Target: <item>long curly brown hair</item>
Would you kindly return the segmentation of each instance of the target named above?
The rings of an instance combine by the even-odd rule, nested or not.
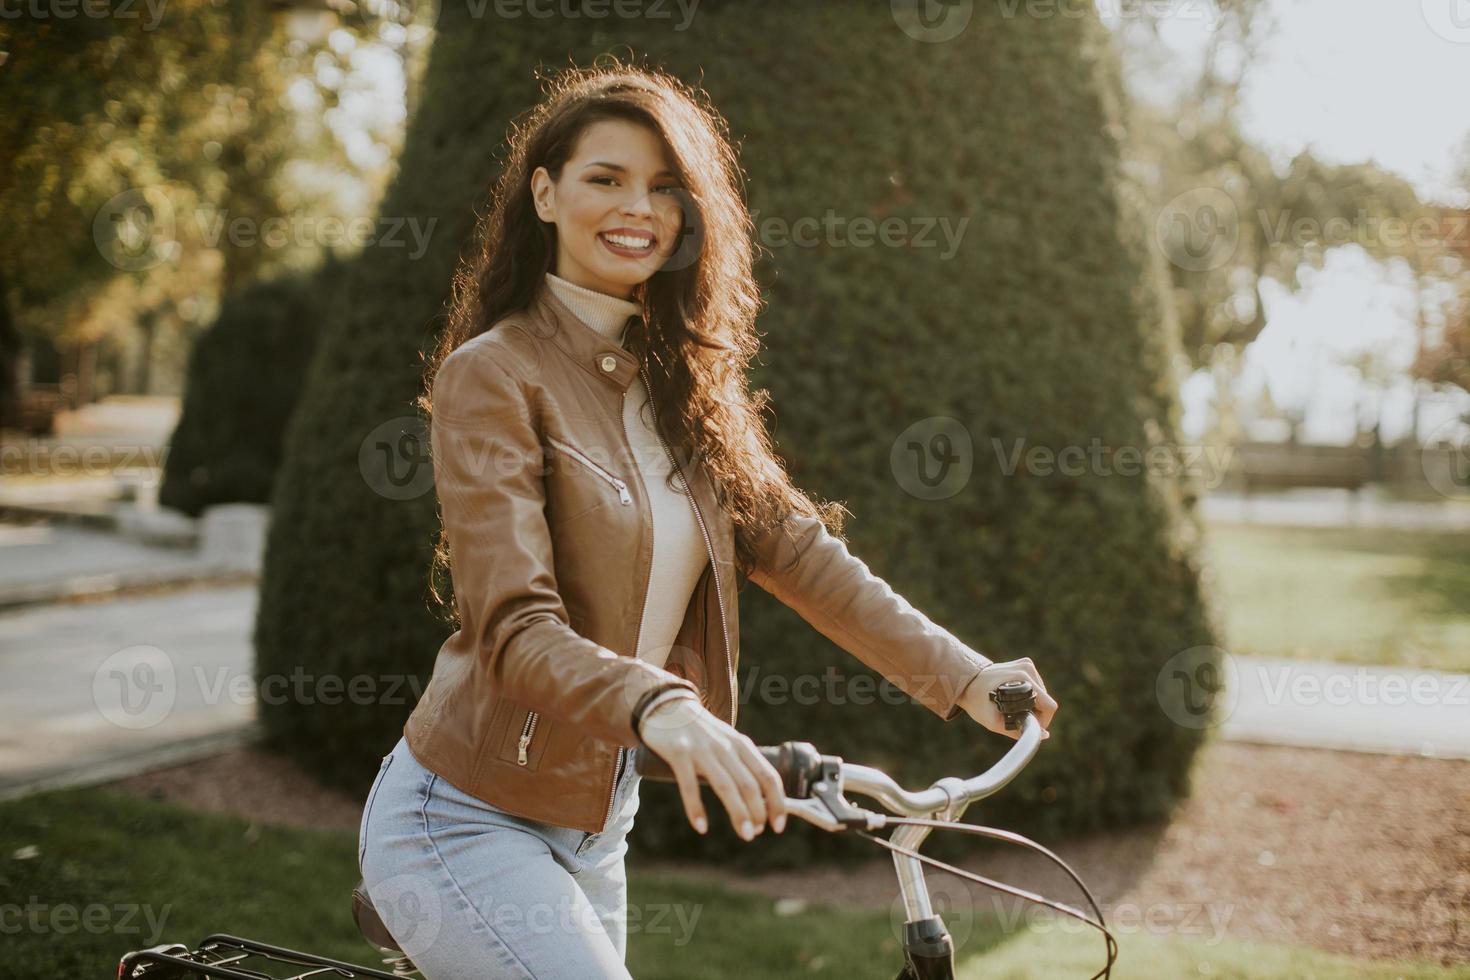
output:
[[[449,353],[505,316],[526,309],[557,256],[556,224],[542,221],[532,204],[531,175],[542,165],[558,181],[584,129],[596,122],[613,118],[645,125],[660,137],[680,185],[685,214],[680,240],[666,264],[633,292],[644,313],[629,328],[625,345],[646,364],[659,432],[680,460],[702,460],[735,527],[737,569],[748,579],[754,560],[752,539],[794,511],[820,519],[832,534],[842,536],[846,510],[840,503],[816,501],[793,484],[771,444],[761,417],[770,392],[748,392],[747,371],[760,346],[754,322],[761,302],[753,268],[756,246],[754,225],[745,200],[743,178],[723,117],[711,106],[706,94],[655,68],[624,63],[608,55],[589,67],[572,67],[541,76],[546,96],[511,125],[506,163],[455,274],[448,320],[425,370],[424,392],[416,402],[431,418],[434,375]],[[433,582],[449,569],[449,543],[442,522],[429,579],[435,599],[445,602]]]

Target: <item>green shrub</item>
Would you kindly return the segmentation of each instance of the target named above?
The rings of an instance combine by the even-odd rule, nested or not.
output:
[[[306,368],[315,349],[320,322],[335,314],[343,266],[328,253],[323,265],[313,270],[293,271],[243,286],[223,299],[219,315],[191,350],[181,416],[169,443],[158,500],[164,505],[196,517],[210,505],[235,502],[267,503],[282,456],[283,432],[300,395]]]

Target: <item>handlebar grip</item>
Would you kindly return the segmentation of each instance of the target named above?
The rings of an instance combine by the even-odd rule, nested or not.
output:
[[[808,742],[789,741],[774,745],[763,745],[757,747],[780,775],[787,797],[800,799],[809,797],[809,786],[820,776],[822,760],[814,745]],[[643,745],[634,750],[634,766],[641,777],[674,783],[677,779],[667,761]],[[702,773],[697,775],[700,785],[709,785]]]
[[[1002,714],[1008,731],[1019,729],[1025,716],[1035,709],[1035,695],[1033,686],[1029,680],[1018,679],[1001,683],[990,693],[990,697]]]

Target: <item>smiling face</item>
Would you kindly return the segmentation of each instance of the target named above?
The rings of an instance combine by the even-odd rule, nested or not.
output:
[[[623,298],[631,298],[634,287],[650,278],[671,255],[684,220],[678,182],[659,136],[648,127],[620,119],[598,121],[585,128],[572,155],[562,169],[560,180],[554,181],[545,167],[538,167],[532,176],[532,193],[539,218],[557,225],[557,252],[555,274],[578,285]]]

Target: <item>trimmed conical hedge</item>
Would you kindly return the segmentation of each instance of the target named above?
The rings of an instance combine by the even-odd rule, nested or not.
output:
[[[191,349],[181,416],[170,439],[159,492],[160,503],[194,517],[213,504],[241,502],[267,503],[282,458],[284,431],[302,390],[304,376],[314,350],[321,320],[337,313],[345,266],[327,251],[323,263],[312,270],[293,270],[243,286],[223,298],[218,316]]]
[[[983,4],[950,40],[920,40],[879,3],[699,5],[693,19],[474,17],[446,3],[400,172],[381,209],[385,220],[436,221],[429,251],[415,260],[404,249],[370,248],[355,267],[349,297],[327,328],[288,438],[288,461],[279,481],[257,635],[261,674],[351,678],[383,699],[290,697],[261,708],[273,742],[333,781],[363,792],[412,705],[382,702],[403,674],[424,682],[446,629],[428,610],[426,572],[437,522],[410,406],[457,255],[511,119],[540,95],[533,67],[585,63],[616,46],[706,88],[737,136],[766,256],[760,269],[769,305],[760,319],[769,349],[753,385],[773,391],[778,445],[801,486],[849,506],[851,550],[932,618],[995,659],[1032,656],[1062,705],[1052,737],[1023,779],[973,813],[1041,835],[1160,818],[1183,792],[1200,732],[1161,707],[1160,669],[1178,652],[1213,643],[1192,554],[1191,494],[1162,464],[1177,433],[1172,327],[1143,216],[1128,210],[1120,174],[1121,92],[1107,32],[1090,16],[1010,16]],[[915,704],[888,705],[866,670],[752,585],[743,590],[742,729],[760,742],[803,738],[825,751],[886,767],[908,785],[978,770],[1008,744],[962,717],[944,725]],[[738,852],[747,864],[872,847],[802,825],[749,847],[723,828],[723,808],[708,794],[718,830],[702,840],[688,828],[672,787],[645,782],[637,845],[669,852]],[[366,444],[401,448],[395,481],[364,463]],[[1099,450],[1139,453],[1154,475],[1119,473],[1129,462]],[[809,678],[792,688],[762,687],[768,677]],[[846,680],[829,689],[821,675],[829,666]],[[935,854],[958,846],[935,837]]]

